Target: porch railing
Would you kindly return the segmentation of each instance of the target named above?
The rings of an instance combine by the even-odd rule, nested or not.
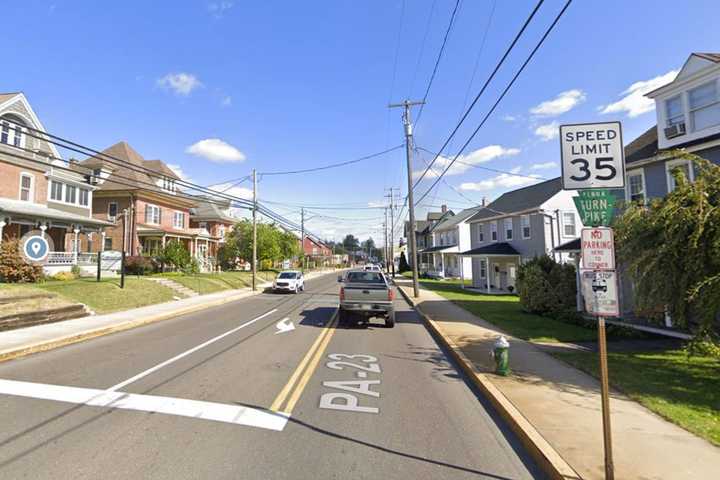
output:
[[[65,252],[49,252],[46,264],[55,266],[62,265],[92,265],[97,263],[97,253],[85,253]]]

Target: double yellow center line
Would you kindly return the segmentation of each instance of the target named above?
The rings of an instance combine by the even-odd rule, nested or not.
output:
[[[285,414],[289,416],[314,372],[328,345],[338,322],[338,313],[337,309],[335,313],[331,318],[329,323],[324,328],[292,375],[287,383],[276,398],[270,408],[273,411]]]

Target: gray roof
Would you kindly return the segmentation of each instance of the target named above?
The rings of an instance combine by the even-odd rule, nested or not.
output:
[[[498,243],[496,242],[488,245],[470,250],[462,253],[462,255],[513,255],[511,256],[519,255],[519,253],[513,246],[506,242],[502,242]]]
[[[112,223],[52,208],[45,205],[4,198],[0,198],[0,212],[15,218],[16,216],[35,218],[45,220],[57,220],[72,223],[95,226],[105,226],[112,225]]]
[[[472,208],[465,209],[454,215],[446,218],[434,226],[433,230],[444,230],[448,229],[453,228],[465,220],[469,218],[484,208],[486,208],[482,206],[470,207]]]
[[[505,193],[485,207],[480,209],[470,220],[477,220],[538,208],[546,201],[562,190],[561,177],[556,178]]]
[[[643,159],[652,157],[656,155],[658,151],[658,144],[657,129],[656,125],[654,125],[631,142],[625,147],[625,159],[626,163],[631,163]]]
[[[213,198],[212,201],[208,201],[198,200],[197,207],[191,209],[190,211],[192,220],[205,221],[223,221],[235,223],[238,220],[227,212],[230,207],[230,202],[222,199]]]

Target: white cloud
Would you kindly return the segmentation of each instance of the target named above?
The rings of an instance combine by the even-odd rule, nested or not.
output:
[[[235,147],[217,138],[210,138],[201,140],[186,148],[185,152],[189,154],[195,155],[217,163],[231,163],[244,161],[246,158],[245,154]]]
[[[516,148],[506,148],[500,145],[488,145],[464,155],[459,156],[457,160],[447,172],[445,176],[462,174],[474,165],[485,163],[497,158],[514,156],[520,153],[520,149]],[[454,157],[439,156],[435,162],[432,169],[426,174],[425,178],[436,178],[448,166]],[[426,168],[413,172],[415,178],[419,177]]]
[[[539,163],[531,165],[530,169],[533,170],[540,170],[549,169],[557,167],[557,162],[552,161],[548,161],[550,162]]]
[[[212,186],[210,189],[224,194],[226,195],[233,196],[245,199],[252,200],[253,194],[252,189],[244,187],[238,186],[228,182],[229,183],[223,183]]]
[[[181,166],[177,164],[167,164],[168,168],[169,168],[181,179],[185,181],[191,181],[190,177],[183,171]]]
[[[525,186],[536,182],[541,177],[535,174],[527,176],[512,175],[520,173],[520,167],[516,167],[508,173],[503,173],[493,178],[476,182],[466,182],[461,184],[459,188],[462,190],[471,191],[486,191],[493,190],[497,188],[509,188]]]
[[[178,95],[185,96],[189,95],[195,89],[202,87],[202,84],[195,75],[187,73],[170,73],[157,80],[157,85],[163,88],[169,89]]]
[[[371,201],[367,203],[367,207],[374,208],[387,206],[387,204],[383,202]]]
[[[207,7],[209,12],[216,18],[222,18],[225,12],[229,10],[234,6],[234,2],[225,0],[225,1],[213,2],[209,3]]]
[[[228,95],[226,97],[225,95],[221,101],[221,106],[226,107],[228,107],[232,105],[232,97]]]
[[[517,120],[518,119],[517,117],[512,115],[506,114],[501,117],[503,121],[509,122],[513,122]]]
[[[623,98],[616,102],[604,106],[600,106],[599,109],[602,114],[625,112],[631,118],[636,117],[642,114],[653,110],[655,106],[654,100],[643,96],[647,93],[673,81],[679,71],[673,70],[661,75],[657,76],[651,79],[635,82],[629,88],[622,92]]]
[[[581,103],[586,100],[586,94],[581,90],[577,89],[573,89],[559,93],[554,99],[545,101],[530,109],[530,113],[534,115],[543,117],[556,116],[567,112]]]
[[[542,141],[549,141],[559,136],[559,123],[555,121],[548,124],[541,125],[534,130],[535,135],[541,137]]]

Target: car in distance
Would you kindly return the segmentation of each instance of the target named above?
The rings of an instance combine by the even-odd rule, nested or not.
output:
[[[277,276],[273,282],[272,288],[273,292],[292,292],[296,294],[304,290],[304,278],[302,272],[291,270],[281,271]]]
[[[350,271],[338,277],[338,282],[342,283],[340,288],[338,318],[341,323],[353,319],[362,319],[367,321],[371,318],[384,318],[386,327],[391,328],[395,325],[395,315],[393,303],[394,297],[394,290],[381,271],[364,270]]]

